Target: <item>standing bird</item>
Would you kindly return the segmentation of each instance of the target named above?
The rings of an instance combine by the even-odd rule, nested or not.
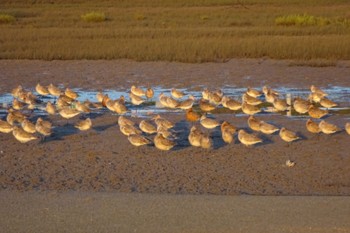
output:
[[[201,145],[201,139],[203,135],[203,132],[195,126],[192,126],[190,130],[189,137],[188,135],[188,140],[191,145],[196,147],[200,147]]]
[[[327,122],[323,120],[319,123],[319,127],[323,133],[328,134],[332,134],[337,132],[341,130],[340,128],[333,124]]]
[[[76,123],[74,126],[76,128],[77,128],[82,131],[85,131],[91,128],[92,124],[92,122],[90,118],[88,118],[86,119]]]
[[[192,123],[193,123],[199,120],[201,116],[196,112],[195,113],[191,107],[190,109],[186,110],[186,120]]]
[[[43,86],[39,83],[38,82],[35,88],[36,92],[40,95],[45,96],[50,94],[47,88]]]
[[[272,134],[279,130],[280,129],[275,126],[271,124],[267,123],[263,121],[260,121],[259,128],[260,132],[264,133],[265,134]]]
[[[260,122],[262,121],[257,118],[253,116],[250,116],[248,119],[248,125],[252,130],[256,131],[260,131]]]
[[[148,100],[153,98],[154,94],[154,90],[151,88],[147,88],[146,93],[145,91],[145,95]]]
[[[171,94],[174,98],[179,99],[180,99],[185,95],[184,92],[182,92],[174,88],[171,89]]]
[[[51,84],[49,84],[48,89],[48,93],[49,91],[50,95],[58,97],[61,95],[61,91],[58,87],[54,86],[51,82]]]
[[[74,100],[78,98],[79,94],[78,96],[78,93],[67,87],[65,91],[65,95]]]
[[[318,119],[323,117],[328,114],[328,111],[326,110],[324,110],[312,105],[310,105],[308,109],[308,114],[313,118],[318,118]]]
[[[140,88],[135,86],[136,85],[132,85],[131,90],[130,88],[131,93],[135,95],[140,97],[145,96],[145,91]]]
[[[325,97],[321,99],[320,104],[321,106],[326,108],[329,109],[327,108],[332,108],[337,106],[337,103],[336,103],[329,99]]]
[[[217,107],[211,104],[206,100],[204,98],[199,101],[199,105],[200,109],[204,112],[210,112],[214,110]]]
[[[206,117],[206,115],[202,115],[200,119],[200,124],[204,127],[208,129],[213,129],[220,125],[216,120],[209,118]]]
[[[303,114],[307,113],[311,104],[311,103],[303,99],[297,97],[297,99],[296,97],[293,103],[293,106],[296,112],[301,113],[299,114]]]
[[[348,122],[345,124],[345,128],[346,132],[350,135],[350,123]]]
[[[311,84],[310,89],[312,93],[317,93],[323,97],[328,95],[326,92],[317,87],[313,85],[312,86]]]
[[[156,147],[157,148],[161,150],[169,150],[173,148],[176,144],[175,142],[164,137],[162,133],[158,133],[155,137],[154,139],[154,143]]]
[[[21,124],[22,127],[24,131],[28,132],[26,133],[30,133],[32,134],[36,132],[36,129],[34,124],[27,119],[24,119]]]
[[[44,136],[43,140],[44,140],[46,136],[50,136],[52,133],[52,124],[50,122],[46,121],[45,121],[41,118],[39,117],[36,122],[35,127],[36,131]]]
[[[188,97],[189,98],[179,103],[177,107],[184,110],[188,110],[188,109],[192,108],[193,105],[195,101],[195,99],[193,95],[191,95]]]
[[[233,135],[236,131],[237,130],[236,127],[225,121],[221,124],[221,130],[222,138],[224,142],[229,144],[230,143],[233,141]]]
[[[144,145],[151,144],[152,142],[150,140],[143,136],[138,134],[130,134],[128,137],[128,141],[133,145],[138,147]]]
[[[308,119],[306,123],[306,127],[307,131],[310,131],[308,132],[316,134],[321,132],[321,129],[319,128],[319,124],[315,123],[317,122],[312,121],[312,119]]]
[[[241,109],[242,106],[241,103],[226,96],[223,96],[221,102],[223,106],[224,107],[234,111]]]
[[[0,132],[3,133],[8,133],[12,132],[13,128],[13,126],[6,121],[4,121],[0,119]]]
[[[257,113],[261,112],[261,109],[253,105],[251,105],[245,102],[243,102],[242,106],[242,110],[245,114],[249,115],[253,115]]]
[[[248,95],[252,97],[256,98],[262,95],[262,93],[257,90],[256,90],[252,88],[248,87],[246,93]]]
[[[287,128],[282,127],[280,130],[279,137],[280,135],[281,139],[287,142],[290,142],[300,139],[300,137],[296,135],[297,134],[291,131],[286,129]]]
[[[255,144],[263,142],[262,141],[262,139],[252,134],[247,133],[245,130],[241,129],[238,133],[238,140],[243,144],[246,146],[250,146]]]
[[[149,122],[145,120],[142,120],[139,124],[139,128],[144,132],[148,134],[152,134],[157,133],[157,129],[154,125]]]
[[[56,113],[56,109],[55,105],[53,105],[49,100],[46,105],[46,108],[45,109],[47,113],[51,115],[55,115]]]
[[[17,126],[14,126],[12,131],[13,135],[19,142],[24,143],[34,140],[38,139],[38,137],[25,131]]]

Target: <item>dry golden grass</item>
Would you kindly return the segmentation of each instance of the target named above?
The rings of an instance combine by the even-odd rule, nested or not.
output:
[[[2,44],[0,51],[0,59],[112,59],[127,58],[141,61],[150,60],[161,60],[191,62],[222,61],[232,58],[248,58],[267,57],[278,59],[317,60],[350,60],[350,29],[349,22],[350,2],[343,0],[312,0],[308,1],[294,0],[267,0],[263,2],[256,0],[235,1],[223,0],[179,1],[171,0],[159,1],[155,0],[111,1],[56,0],[49,4],[44,1],[36,1],[35,5],[22,0],[0,2],[1,13],[12,15],[16,18],[15,22],[0,25],[0,40]],[[302,27],[296,24],[276,25],[276,19],[293,16],[309,16],[303,20],[324,19],[329,23],[317,23]],[[97,23],[90,23],[80,18],[88,12],[102,12],[105,19]]]

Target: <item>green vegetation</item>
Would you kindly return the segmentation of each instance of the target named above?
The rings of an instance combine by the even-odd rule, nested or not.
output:
[[[8,14],[4,14],[0,13],[0,24],[12,23],[13,22],[16,20],[14,16]]]
[[[106,17],[104,13],[100,12],[91,12],[81,15],[81,19],[86,22],[102,22],[106,20]]]
[[[123,58],[141,61],[151,61],[160,60],[190,62],[223,61],[233,58],[250,58],[269,57],[275,59],[294,59],[300,61],[323,61],[311,63],[320,66],[331,64],[337,60],[350,60],[350,3],[346,0],[266,0],[262,1],[256,0],[137,0],[131,1],[115,0],[88,1],[78,0],[59,0],[45,1],[5,0],[0,3],[1,13],[16,17],[12,23],[0,24],[1,35],[0,59],[118,59]]]

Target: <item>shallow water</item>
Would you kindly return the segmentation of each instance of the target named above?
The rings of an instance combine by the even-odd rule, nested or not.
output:
[[[164,88],[157,86],[159,87],[154,87],[155,96],[147,102],[148,103],[137,106],[132,105],[129,103],[128,90],[104,90],[103,93],[108,95],[111,99],[117,99],[122,96],[126,96],[127,106],[130,111],[127,115],[136,115],[139,117],[145,117],[148,115],[156,113],[170,113],[174,114],[183,112],[182,110],[162,108],[156,103],[160,94],[163,93],[170,97],[171,89]],[[329,88],[323,89],[329,94],[328,98],[338,103],[340,107],[333,108],[334,114],[338,111],[343,113],[346,112],[348,116],[350,114],[343,110],[349,109],[350,105],[350,87],[330,86]],[[307,89],[291,88],[280,87],[275,89],[281,94],[282,98],[286,98],[286,94],[290,94],[292,98],[297,97],[307,98],[311,90]],[[229,96],[237,100],[241,100],[241,96],[246,90],[246,88],[230,86],[225,86],[221,89],[225,95]],[[99,91],[90,90],[86,90],[75,88],[74,91],[78,92],[79,96],[77,100],[82,101],[88,100],[92,102],[96,102],[96,95]],[[0,117],[6,116],[6,109],[10,106],[13,99],[12,95],[10,93],[0,94]],[[56,98],[48,96],[40,99],[44,102],[38,105],[35,111],[38,115],[45,115],[44,107],[46,102],[49,101],[54,102]],[[199,91],[191,89],[177,89],[185,92],[187,95],[191,94],[197,99],[201,98],[204,87]],[[308,117],[307,115],[302,115],[290,113],[291,117],[299,118]],[[268,112],[266,108],[263,108],[264,112],[258,114],[281,114],[279,113]],[[92,112],[99,113],[104,113],[106,110],[97,109]],[[245,116],[245,114],[238,112],[235,116]],[[63,90],[64,86],[60,85],[59,87]],[[182,98],[186,99],[187,97]]]

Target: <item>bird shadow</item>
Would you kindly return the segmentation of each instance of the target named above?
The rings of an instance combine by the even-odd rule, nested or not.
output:
[[[46,137],[42,140],[42,143],[50,142],[51,141],[64,140],[64,137],[71,135],[77,134],[79,130],[78,129],[73,126],[75,125],[69,124],[65,124],[65,125],[53,128],[52,136]]]
[[[117,124],[106,124],[108,125],[93,126],[92,129],[98,132],[101,132],[106,130],[111,127],[115,126]]]
[[[189,125],[185,120],[181,120],[181,121],[175,123],[174,127],[171,129],[175,132],[176,132],[176,138],[177,145],[172,149],[175,151],[181,150],[191,146],[187,139],[189,134]]]

